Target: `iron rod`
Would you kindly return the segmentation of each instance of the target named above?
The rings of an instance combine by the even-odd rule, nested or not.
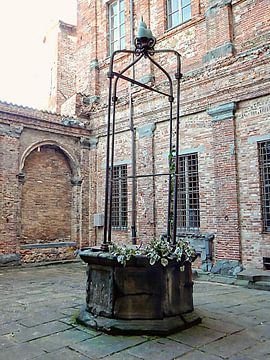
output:
[[[102,247],[104,251],[107,250],[107,239],[108,219],[108,209],[109,189],[109,171],[110,151],[110,124],[111,106],[111,102],[112,82],[112,78],[110,75],[109,80],[109,86],[108,105],[108,109],[107,130],[107,139],[106,160],[106,165],[105,186],[105,194],[104,215],[104,230],[103,247]]]
[[[171,77],[168,72],[159,65],[149,54],[147,54],[147,58],[157,67],[163,72],[168,79],[170,84],[170,94],[169,96],[173,97],[173,86]]]
[[[114,155],[115,135],[115,121],[116,117],[115,112],[116,112],[117,90],[117,86],[119,78],[118,76],[115,80],[114,85],[113,95],[112,102],[113,100],[112,119],[112,135],[111,154],[111,158],[110,167],[111,165],[110,174],[110,191],[109,212],[109,218],[108,239],[108,243],[111,244],[111,240],[112,222],[112,200],[113,190],[112,192],[113,180],[114,160]],[[127,70],[130,66],[128,66],[122,70],[123,72]]]
[[[169,168],[168,187],[168,200],[167,209],[168,207],[167,214],[167,236],[168,240],[170,240],[171,234],[171,227],[172,203],[171,205],[172,197],[172,192],[171,194],[172,188],[172,176],[171,172],[172,158],[172,149],[173,151],[172,142],[172,126],[173,110],[172,106],[173,102],[171,100],[170,102],[170,112],[169,131],[169,160],[168,158],[169,164]]]
[[[109,211],[109,218],[108,237],[108,244],[111,244],[111,239],[112,219],[112,200],[113,190],[112,186],[113,182],[113,177],[114,157],[114,152],[115,132],[115,120],[116,100],[117,100],[116,95],[116,88],[117,80],[119,79],[116,79],[114,84],[114,88],[113,99],[112,98],[113,104],[112,123],[112,130],[111,153],[110,172],[110,182],[109,184],[110,188],[110,192]]]
[[[114,152],[115,130],[115,119],[116,103],[117,99],[116,95],[117,91],[117,86],[118,80],[122,75],[123,73],[133,66],[141,59],[143,55],[141,55],[127,66],[119,73],[116,74],[116,79],[115,80],[114,84],[113,99],[110,100],[113,101],[113,113],[112,128],[112,132],[111,157],[111,161],[108,166],[111,166],[110,172],[108,170],[108,174],[106,172],[106,176],[110,174],[110,178],[109,180],[106,178],[106,182],[108,182],[109,192],[108,191],[109,207],[109,215],[108,212],[108,208],[106,213],[107,221],[107,227],[106,231],[108,234],[108,242],[110,245],[111,241],[112,219],[112,188],[113,178],[114,156]],[[109,73],[110,78],[114,76],[115,74],[112,70],[113,70],[113,62],[111,62],[111,65]],[[110,152],[106,154],[109,158]],[[111,113],[111,106],[109,110]],[[114,54],[118,52],[114,52]],[[111,97],[111,92],[110,95]],[[105,213],[104,216],[105,218]]]
[[[177,65],[177,70],[176,74],[177,84],[177,100],[176,121],[176,145],[175,166],[175,173],[177,173],[178,175],[179,169],[179,163],[178,159],[179,155],[179,149],[180,137],[179,132],[180,124],[180,81],[181,77],[180,66],[180,60],[178,56]],[[174,177],[174,207],[173,228],[173,242],[174,246],[176,244],[177,222],[177,205],[178,183],[178,177]]]
[[[131,175],[124,178],[125,177],[114,177],[114,180],[112,181],[117,180],[123,180],[127,178],[127,179],[131,179],[135,177],[136,178],[152,177],[161,176],[167,176],[169,175],[174,176],[178,177],[176,176],[181,176],[181,174],[176,174],[172,173],[174,174],[166,173],[159,173],[155,174],[145,174],[137,175],[133,176]]]
[[[115,72],[112,73],[112,74],[117,77],[119,77],[134,84],[151,91],[154,92],[158,93],[165,96],[170,97],[170,94],[165,93],[156,89],[152,88],[149,86],[145,84],[141,83],[126,76],[121,73]]]
[[[137,188],[136,177],[135,179],[136,173],[136,135],[134,126],[133,113],[133,97],[131,83],[129,83],[129,124],[131,132],[131,155],[132,163],[131,168],[133,178],[132,179],[132,193],[131,216],[131,234],[132,244],[135,245],[137,236],[136,231],[136,225],[137,213],[136,208]],[[133,49],[134,47],[134,0],[130,0],[130,42]],[[132,70],[132,79],[135,79],[135,68],[133,65]],[[135,54],[132,54],[132,61],[134,62],[135,58]]]
[[[168,80],[170,85],[170,95],[169,99],[170,103],[170,123],[169,128],[170,126],[169,135],[169,156],[171,156],[172,152],[172,119],[173,115],[172,110],[172,103],[174,99],[173,94],[173,86],[171,77],[168,72],[164,69],[148,54],[147,55],[148,59],[159,69],[164,73]],[[170,240],[171,232],[171,197],[172,179],[171,174],[169,174],[168,183],[168,194],[167,215],[167,240]],[[172,162],[169,158],[169,170],[171,167]]]

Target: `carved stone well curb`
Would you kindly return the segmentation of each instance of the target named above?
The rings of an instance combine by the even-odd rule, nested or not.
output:
[[[107,252],[97,251],[92,248],[78,252],[84,262],[88,264],[87,270],[86,303],[76,320],[85,326],[113,334],[138,334],[167,335],[176,331],[185,329],[201,322],[200,318],[193,310],[193,287],[191,267],[191,263],[186,263],[182,266],[177,261],[172,261],[164,268],[160,263],[149,265],[149,259],[144,256],[138,256],[128,261],[125,267],[117,262],[116,257]]]

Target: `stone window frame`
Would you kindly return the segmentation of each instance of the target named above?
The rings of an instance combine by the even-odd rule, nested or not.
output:
[[[112,186],[112,230],[127,230],[128,226],[128,183],[127,178],[128,180],[127,174],[128,168],[126,164],[113,165],[113,176],[114,180]],[[117,187],[114,186],[117,185]]]
[[[180,175],[178,179],[178,205],[177,224],[177,228],[179,232],[194,231],[200,231],[200,197],[199,174],[199,157],[197,152],[191,152],[193,153],[180,154],[178,158],[179,164],[179,173]],[[184,166],[181,166],[180,160],[184,161]],[[195,168],[195,174],[191,167]],[[182,196],[183,201],[180,200]],[[191,215],[191,209],[193,214]]]
[[[258,157],[259,163],[260,185],[261,206],[262,226],[262,233],[270,233],[270,139],[267,140],[258,142]]]
[[[170,30],[192,19],[192,7],[191,0],[167,0],[166,3],[166,17],[167,21],[166,22],[167,30]],[[178,16],[176,23],[173,23],[172,16],[174,15]],[[185,12],[187,12],[187,15],[184,15]],[[185,19],[184,16],[188,16]]]
[[[125,47],[126,30],[125,29],[125,4],[124,0],[114,0],[116,1],[109,2],[107,6],[108,22],[108,31],[109,51],[109,55],[111,55],[115,50],[124,49]],[[116,25],[112,30],[112,10],[114,5],[116,5],[116,15],[118,19],[117,22],[117,27]],[[112,31],[113,29],[117,31],[117,36],[116,40],[112,41]],[[121,21],[121,14],[123,14],[123,18]],[[123,31],[123,34],[121,34],[121,31]],[[123,6],[122,8],[120,7]]]

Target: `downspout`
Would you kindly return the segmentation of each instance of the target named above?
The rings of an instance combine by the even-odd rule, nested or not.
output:
[[[132,85],[133,84],[129,83],[129,90],[128,88],[129,94],[129,125],[131,133],[131,149],[132,183],[132,199],[131,222],[131,230],[132,244],[135,245],[136,243],[136,194],[137,190],[136,185],[136,145],[136,137],[133,119],[133,106],[132,89]],[[133,0],[130,0],[130,44],[132,49],[134,49],[134,5]],[[132,76],[131,74],[132,79],[135,79],[135,69],[133,65],[132,70]],[[134,53],[132,56],[132,61],[134,61]]]

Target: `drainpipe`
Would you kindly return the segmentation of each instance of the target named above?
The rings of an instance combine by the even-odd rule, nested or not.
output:
[[[131,223],[131,230],[132,244],[135,245],[136,243],[136,190],[137,192],[136,185],[136,177],[135,179],[136,173],[136,137],[133,119],[133,106],[132,89],[132,85],[133,84],[129,83],[129,125],[131,133],[131,151],[132,173],[132,200]],[[131,48],[134,49],[134,5],[133,0],[130,0],[130,40]],[[133,65],[132,70],[132,78],[135,79],[135,70]],[[134,53],[132,56],[132,61],[134,61]]]

